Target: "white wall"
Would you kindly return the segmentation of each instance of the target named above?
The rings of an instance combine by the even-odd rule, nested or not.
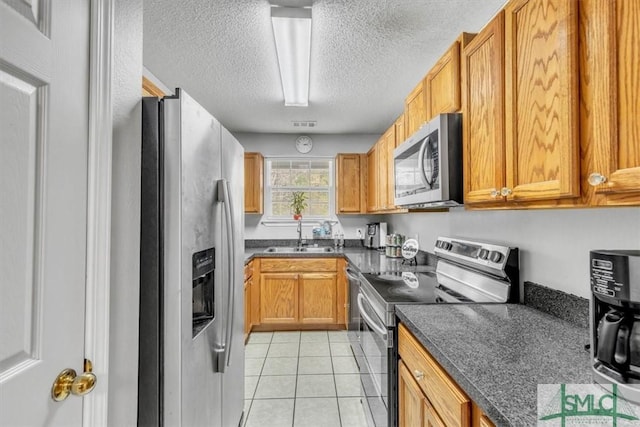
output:
[[[336,135],[326,134],[310,135],[313,140],[313,148],[310,153],[304,155],[297,152],[295,148],[295,141],[299,134],[268,134],[246,133],[233,133],[247,152],[261,152],[265,157],[272,156],[286,156],[308,158],[312,156],[325,157],[335,157],[337,153],[342,152],[356,153],[361,152],[367,152],[379,138],[381,135]],[[245,217],[245,239],[297,239],[296,224],[292,221],[290,225],[267,226],[262,224],[263,216],[248,213]],[[346,238],[353,239],[357,238],[356,229],[364,229],[365,223],[383,220],[376,216],[354,215],[336,215],[332,217],[340,223],[332,229],[343,232]],[[317,223],[303,225],[303,236],[312,237],[312,229]]]
[[[112,79],[113,121],[112,222],[111,244],[110,325],[109,390],[108,425],[113,426],[133,426],[137,424],[139,281],[140,192],[141,134],[141,116],[142,36],[142,0],[114,0],[114,63]]]
[[[589,251],[593,249],[640,249],[640,207],[629,208],[608,208],[586,209],[503,211],[467,211],[460,209],[446,213],[415,213],[386,216],[391,231],[412,236],[418,234],[421,249],[432,252],[433,245],[439,235],[475,239],[490,242],[503,243],[520,248],[521,281],[530,281],[589,299]]]

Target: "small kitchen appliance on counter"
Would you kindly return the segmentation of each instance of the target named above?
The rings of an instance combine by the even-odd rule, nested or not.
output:
[[[435,244],[434,252],[437,257],[437,269],[425,266],[415,266],[413,271],[390,270],[371,273],[364,273],[359,276],[359,291],[356,297],[359,314],[359,342],[350,341],[355,355],[361,354],[359,365],[364,398],[362,400],[368,425],[391,427],[397,424],[397,347],[395,311],[395,304],[507,303],[519,301],[519,249],[505,246],[445,237],[439,237]]]
[[[380,222],[378,223],[371,223],[367,224],[367,232],[365,238],[365,247],[370,248],[368,249],[384,250],[385,246],[385,241],[387,233],[387,222]]]
[[[595,382],[601,384],[609,390],[612,384],[616,384],[618,395],[630,401],[640,403],[640,250],[595,250],[590,252],[591,302],[591,349]]]

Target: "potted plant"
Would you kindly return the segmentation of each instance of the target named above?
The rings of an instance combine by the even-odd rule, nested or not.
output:
[[[300,220],[302,217],[301,212],[308,207],[306,201],[307,197],[304,192],[292,192],[292,199],[291,206],[294,213],[293,218],[296,220]]]

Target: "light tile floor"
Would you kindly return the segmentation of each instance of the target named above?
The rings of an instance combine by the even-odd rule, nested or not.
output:
[[[294,331],[290,332],[255,332],[250,335],[245,351],[245,427],[366,427],[363,409],[360,400],[361,391],[357,367],[345,331]]]

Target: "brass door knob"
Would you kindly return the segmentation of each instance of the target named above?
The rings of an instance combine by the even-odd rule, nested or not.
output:
[[[64,369],[56,378],[52,386],[51,393],[52,399],[57,402],[63,401],[71,394],[78,396],[83,396],[91,392],[95,387],[97,380],[96,376],[92,372],[92,362],[85,358],[85,372],[79,375],[72,369]]]

